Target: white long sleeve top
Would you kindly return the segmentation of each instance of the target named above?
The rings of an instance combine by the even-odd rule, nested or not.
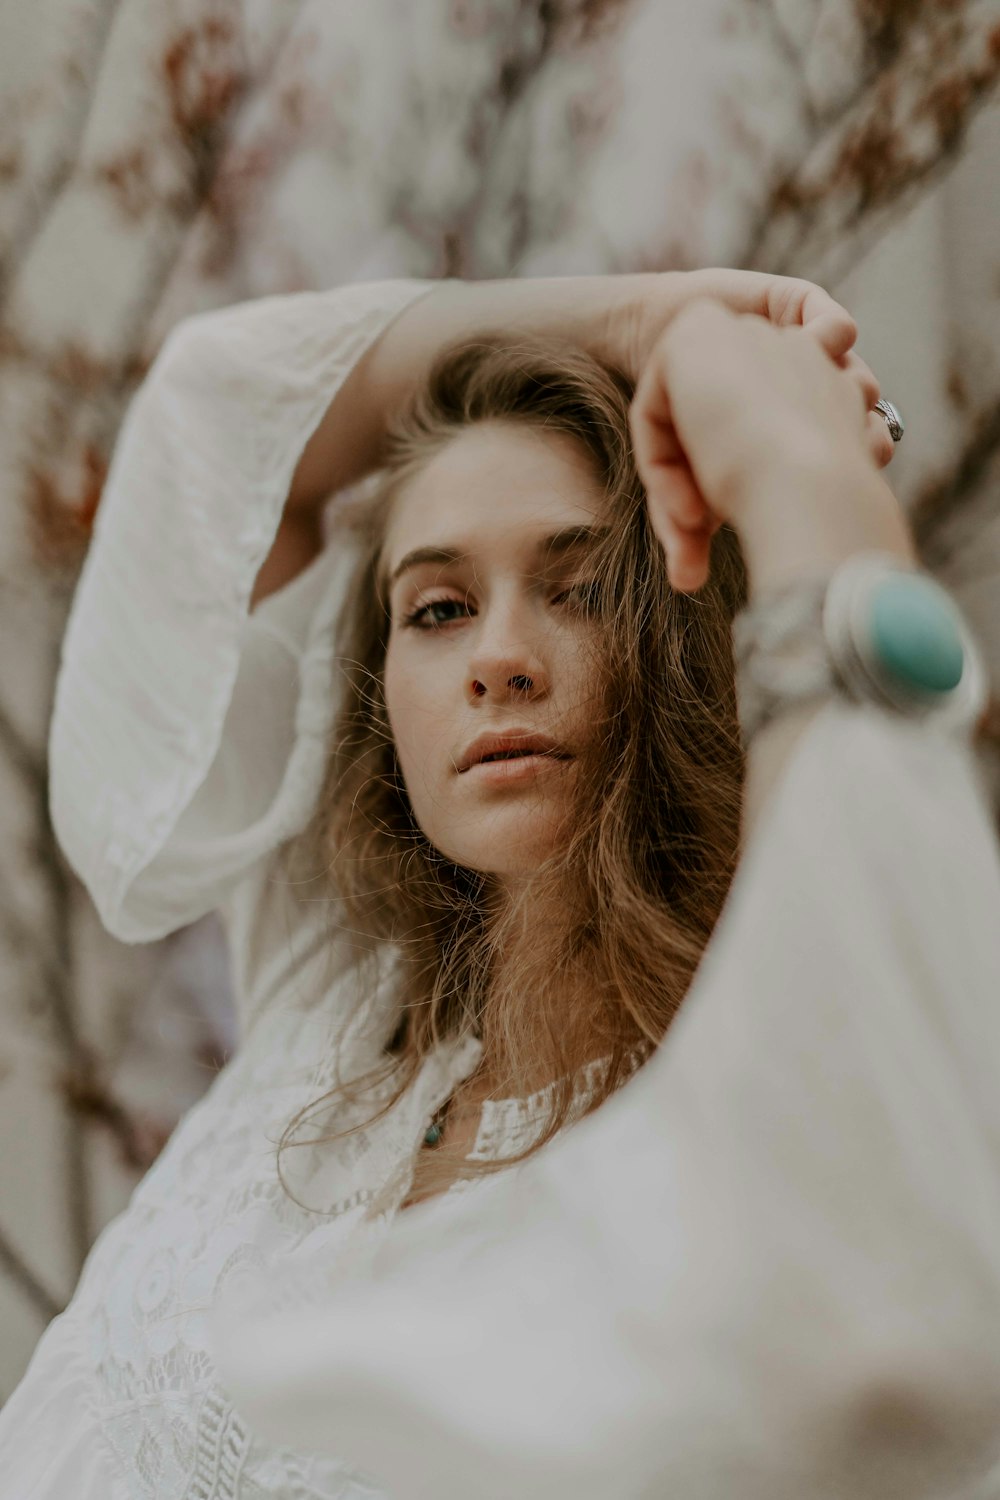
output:
[[[0,1419],[0,1500],[306,1500],[534,1500],[628,1500],[670,1494],[694,1500],[827,1497],[980,1500],[1000,1492],[1000,1436],[991,1415],[1000,1385],[1000,1015],[1000,864],[986,797],[968,744],[865,707],[829,703],[811,724],[756,830],[683,1011],[657,1055],[612,1100],[519,1169],[367,1224],[364,1209],[387,1183],[401,1206],[429,1116],[479,1061],[475,1038],[441,1047],[391,1112],[344,1148],[294,1148],[281,1164],[303,1208],[279,1184],[274,1145],[295,1111],[378,1058],[402,1004],[396,950],[374,950],[378,990],[359,1003],[359,944],[332,934],[328,908],[292,899],[278,861],[315,812],[338,695],[336,621],[356,556],[352,534],[335,526],[320,558],[250,615],[252,585],[273,541],[298,456],[352,366],[393,317],[435,283],[390,281],[258,301],[186,320],[170,337],[126,415],[65,637],[50,742],[52,820],[109,931],[128,942],[151,941],[217,908],[231,944],[241,1046],[91,1251],[69,1308],[50,1324]],[[544,1098],[487,1102],[473,1155],[504,1156],[526,1138]],[[910,1432],[913,1400],[930,1423]]]

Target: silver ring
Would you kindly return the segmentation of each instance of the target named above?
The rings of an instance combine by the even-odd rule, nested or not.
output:
[[[905,428],[901,415],[896,407],[886,399],[882,398],[875,403],[874,410],[879,412],[885,420],[894,443],[898,443],[904,434]]]

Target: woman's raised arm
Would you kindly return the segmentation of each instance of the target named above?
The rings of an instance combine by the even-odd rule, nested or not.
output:
[[[879,549],[914,567],[918,559],[905,515],[879,470],[882,459],[872,440],[871,415],[856,383],[819,353],[800,328],[774,329],[758,317],[735,316],[715,302],[701,301],[688,307],[660,336],[641,375],[630,417],[638,467],[647,490],[650,523],[666,551],[669,581],[678,589],[697,592],[709,575],[711,538],[726,520],[738,530],[746,563],[751,602],[796,583],[824,576],[860,550]],[[782,771],[817,710],[809,706],[781,715],[754,737],[748,750],[743,835],[747,838]],[[885,441],[890,442],[882,417],[875,415]]]
[[[316,508],[333,492],[353,484],[380,465],[387,418],[425,378],[437,355],[453,341],[487,331],[502,331],[513,339],[522,333],[552,333],[572,339],[596,355],[621,362],[624,345],[619,345],[645,277],[597,275],[593,276],[474,281],[445,280],[396,318],[354,367],[307,444],[292,479],[285,511]]]
[[[846,362],[871,406],[878,397],[877,385],[866,365],[850,352],[858,332],[851,316],[820,287],[800,279],[727,269],[705,271],[596,275],[472,281],[447,279],[402,312],[356,364],[304,449],[292,480],[285,511],[315,508],[335,491],[355,483],[380,465],[386,418],[425,377],[436,356],[451,342],[480,333],[499,330],[513,339],[524,332],[565,337],[637,381],[656,338],[692,299],[709,297],[735,312],[753,312],[779,326],[803,326],[832,358]],[[882,420],[875,418],[876,436]]]

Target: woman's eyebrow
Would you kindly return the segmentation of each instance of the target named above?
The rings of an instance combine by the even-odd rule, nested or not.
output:
[[[548,559],[552,554],[561,555],[574,548],[584,545],[592,545],[609,534],[612,528],[608,526],[596,527],[583,525],[563,529],[541,540],[535,551]],[[388,581],[388,589],[392,588],[405,571],[424,563],[448,564],[467,560],[469,554],[456,548],[443,546],[428,546],[415,549],[407,553],[393,571]]]

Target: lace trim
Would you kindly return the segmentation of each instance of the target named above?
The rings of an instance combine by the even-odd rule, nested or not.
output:
[[[525,1097],[484,1101],[480,1127],[473,1150],[469,1154],[469,1160],[492,1160],[524,1151],[539,1138],[550,1108],[556,1084],[552,1083]],[[569,1123],[573,1123],[583,1114],[606,1075],[611,1059],[611,1054],[589,1061],[575,1076],[574,1095]]]

